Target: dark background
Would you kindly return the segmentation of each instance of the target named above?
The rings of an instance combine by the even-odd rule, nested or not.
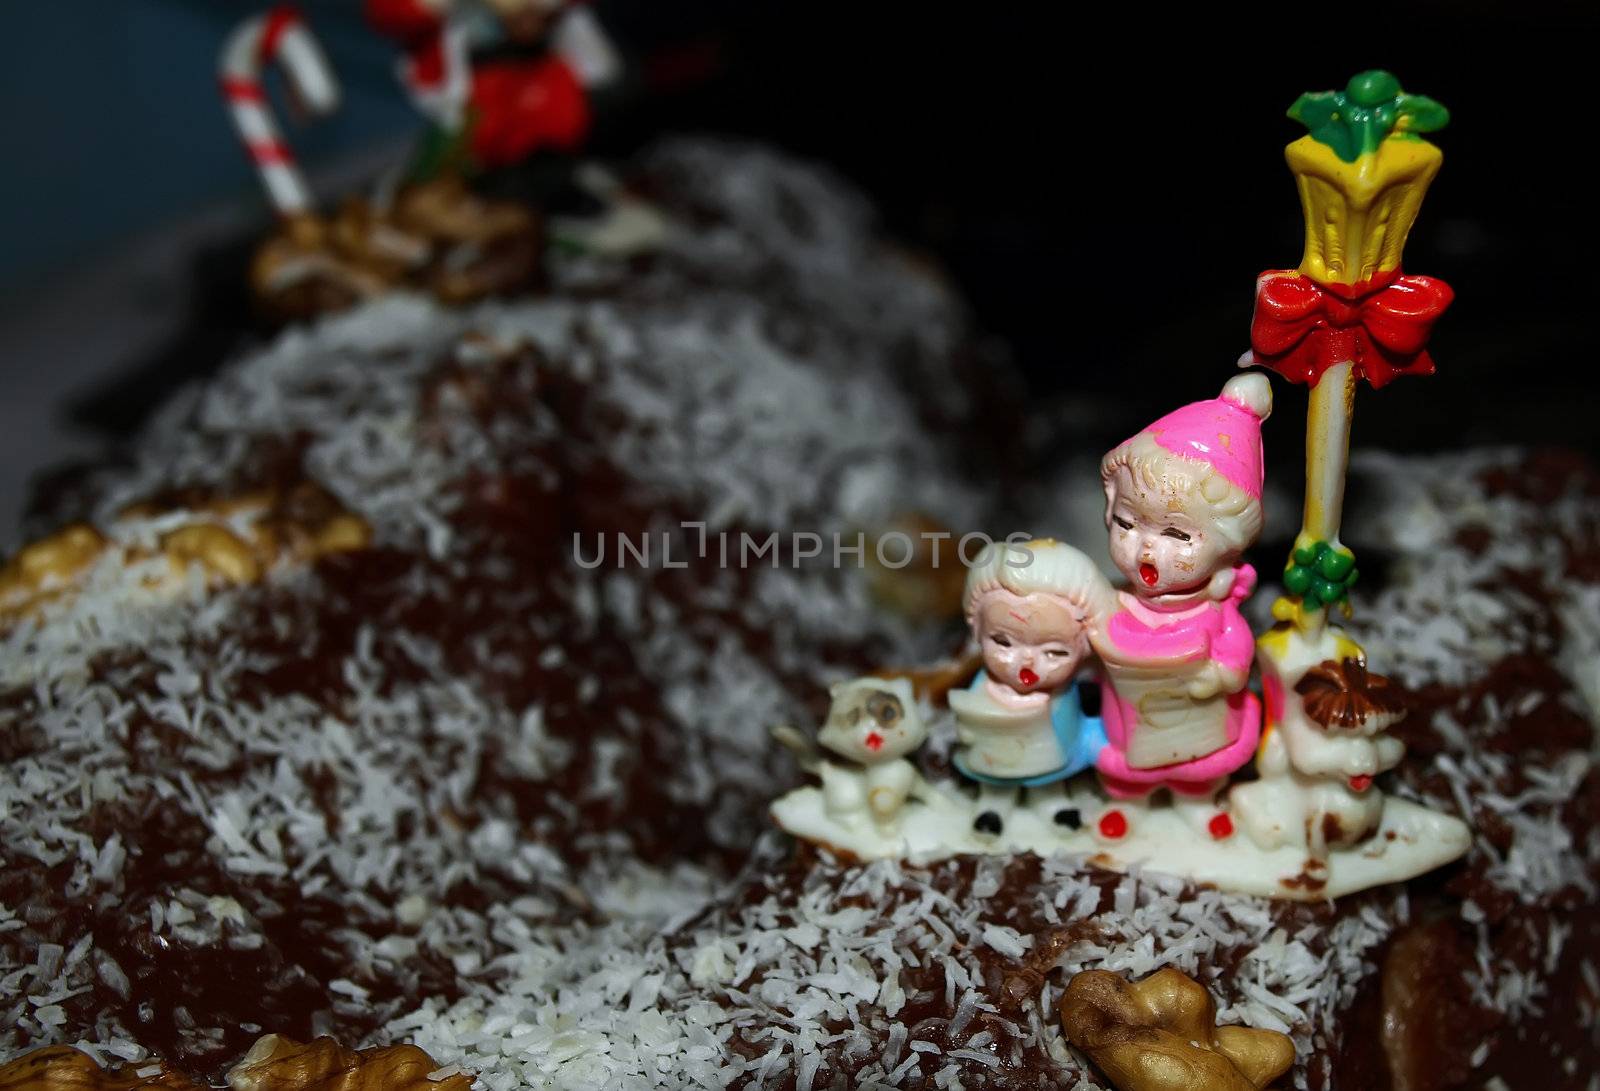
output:
[[[1283,113],[1300,91],[1341,86],[1354,71],[1381,66],[1452,109],[1452,125],[1434,138],[1446,157],[1407,250],[1407,269],[1449,280],[1458,299],[1433,337],[1439,375],[1362,394],[1355,443],[1419,451],[1486,443],[1561,444],[1600,453],[1592,418],[1596,232],[1592,174],[1595,16],[1579,7],[1530,4],[1302,5],[1304,11],[1221,7],[1182,23],[1152,5],[1075,9],[1059,4],[938,5],[840,0],[595,0],[600,17],[634,61],[642,93],[596,134],[597,153],[623,156],[662,131],[711,130],[749,135],[828,162],[875,197],[890,231],[945,263],[985,329],[1009,344],[1033,396],[1101,407],[1073,440],[1102,445],[1176,402],[1213,394],[1246,341],[1254,275],[1299,262],[1301,218],[1281,147],[1304,131]],[[116,251],[172,249],[181,271],[140,303],[173,319],[161,335],[117,347],[114,306],[80,315],[110,352],[91,378],[29,411],[58,416],[81,434],[124,434],[173,386],[220,363],[249,324],[241,277],[251,243],[268,221],[258,187],[214,94],[214,52],[235,21],[268,5],[247,0],[130,0],[100,7],[56,5],[22,15],[0,83],[0,122],[16,154],[0,187],[0,381],[14,404],[41,363],[3,320],[65,299]],[[393,49],[362,26],[357,0],[325,0],[304,5],[347,89],[341,117],[291,135],[312,171],[364,149],[402,149],[414,122],[392,73]],[[171,226],[218,204],[231,210],[227,224],[191,246]],[[1285,440],[1300,433],[1298,405],[1275,423]],[[73,344],[78,329],[53,330],[54,345]]]
[[[985,326],[1007,340],[1034,389],[1096,394],[1121,404],[1113,431],[1191,397],[1208,396],[1245,346],[1255,274],[1300,261],[1302,216],[1281,147],[1305,131],[1283,114],[1300,91],[1340,87],[1357,70],[1386,66],[1411,90],[1438,98],[1453,111],[1451,126],[1434,137],[1446,156],[1407,249],[1407,269],[1447,279],[1458,299],[1433,338],[1439,374],[1362,396],[1355,441],[1421,451],[1497,442],[1560,443],[1600,450],[1593,421],[1597,213],[1593,196],[1595,19],[1575,9],[1470,4],[1280,5],[1264,16],[1216,5],[1206,19],[1176,24],[1157,5],[1063,12],[1064,5],[971,5],[942,16],[906,17],[904,5],[799,4],[705,5],[707,12],[739,7],[733,61],[724,77],[679,106],[705,125],[763,134],[834,163],[877,196],[895,233],[934,249],[951,269]]]

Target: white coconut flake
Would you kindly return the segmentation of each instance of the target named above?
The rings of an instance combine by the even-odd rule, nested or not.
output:
[[[1039,860],[1040,920],[1095,923],[1059,955],[1032,1009],[1000,1011],[985,975],[996,959],[1024,960],[1040,946],[1003,900],[1008,860],[977,860],[964,886],[938,868],[820,863],[796,886],[762,886],[785,867],[775,840],[757,838],[763,801],[790,771],[767,737],[768,724],[801,721],[804,700],[844,669],[817,649],[862,640],[896,663],[933,659],[943,638],[885,614],[853,571],[779,565],[702,581],[696,602],[723,612],[712,632],[660,591],[661,570],[572,571],[559,609],[505,580],[516,567],[486,552],[460,514],[465,482],[508,476],[562,486],[571,460],[609,463],[667,510],[704,513],[709,533],[738,527],[855,531],[903,511],[928,511],[958,529],[986,524],[991,498],[957,474],[953,444],[929,431],[904,391],[913,386],[957,411],[964,393],[941,369],[961,338],[961,312],[944,290],[872,245],[870,211],[828,176],[752,150],[691,141],[661,148],[654,167],[721,214],[707,227],[676,223],[664,258],[613,297],[559,291],[609,274],[596,262],[556,263],[552,296],[452,310],[400,295],[279,336],[161,414],[124,467],[98,475],[95,515],[125,551],[91,567],[79,592],[0,636],[0,682],[28,696],[27,724],[50,743],[9,763],[0,782],[0,844],[17,859],[61,868],[84,899],[125,895],[134,833],[89,826],[95,807],[122,799],[158,799],[203,832],[210,861],[240,896],[170,889],[128,905],[158,943],[259,951],[284,907],[246,893],[259,878],[343,908],[347,975],[328,984],[330,1005],[371,1005],[424,959],[457,972],[451,996],[407,995],[366,1043],[412,1040],[440,1063],[431,1080],[470,1073],[482,1088],[832,1086],[842,1057],[871,1085],[984,1086],[1023,1049],[1060,1066],[1056,1085],[1095,1091],[1061,1036],[1053,1006],[1072,973],[1102,967],[1138,978],[1168,965],[1198,976],[1217,996],[1219,1021],[1282,1029],[1296,1041],[1300,1087],[1410,906],[1402,890],[1383,891],[1358,912],[1284,926],[1267,903],[1134,873],[1097,886],[1081,857]],[[335,673],[338,696],[240,694],[311,644],[292,616],[269,621],[288,652],[251,652],[235,628],[256,590],[209,591],[197,569],[175,578],[153,550],[191,512],[118,520],[122,508],[177,483],[226,486],[261,442],[303,436],[307,472],[373,527],[377,544],[417,560],[398,580],[397,599],[437,600],[468,573],[518,607],[516,629],[476,632],[458,648],[384,617],[363,624]],[[1503,583],[1501,570],[1561,571],[1556,537],[1496,532],[1481,555],[1450,545],[1465,526],[1516,527],[1527,508],[1483,490],[1476,475],[1513,457],[1488,453],[1434,460],[1357,459],[1378,500],[1347,521],[1391,556],[1392,580],[1360,601],[1356,627],[1374,666],[1410,684],[1471,685],[1508,653],[1557,656],[1579,709],[1600,708],[1592,587],[1567,593],[1567,641],[1557,647],[1537,603]],[[1591,771],[1586,755],[1505,757],[1480,745],[1486,733],[1551,707],[1531,696],[1440,711],[1431,725],[1446,747],[1426,766],[1448,785],[1437,806],[1498,818],[1512,838],[1503,853],[1480,837],[1470,861],[1526,906],[1544,906],[1568,887],[1593,900],[1594,839],[1575,839],[1560,814]],[[136,993],[137,972],[80,935],[43,943],[13,907],[0,907],[3,1052],[61,1040],[137,1061],[139,1026],[75,1024],[66,1003],[96,985]],[[545,404],[502,435],[461,402],[424,419],[419,393],[448,359],[469,379],[486,377],[522,345],[591,391],[605,435],[571,435]],[[738,878],[707,860],[645,860],[623,831],[582,826],[583,813],[620,801],[641,775],[706,823],[706,836],[751,858]],[[1462,920],[1481,934],[1473,996],[1514,1018],[1558,1007],[1540,977],[1494,956],[1482,907],[1463,902]],[[666,708],[648,725],[583,656],[587,640],[615,639]],[[1098,481],[1065,476],[1022,513],[1047,530],[1061,510],[1098,509]],[[542,791],[536,818],[479,809],[500,770]],[[160,724],[183,753],[165,768],[131,760],[133,722]],[[1570,957],[1571,928],[1554,924],[1529,939],[1545,974]],[[316,570],[272,572],[269,588],[306,602],[326,593]],[[509,703],[500,684],[533,668],[559,677],[550,695]],[[593,738],[562,738],[556,698],[583,704]],[[674,762],[642,771],[634,765],[647,734],[672,740]],[[1586,509],[1568,499],[1540,508],[1539,518],[1575,534]],[[950,1016],[924,1031],[900,1020],[930,1002]],[[184,1012],[181,1033],[199,1042],[208,1014]],[[456,886],[512,892],[463,905]],[[923,996],[915,983],[930,966],[943,977]],[[570,797],[561,780],[577,767],[588,777]]]

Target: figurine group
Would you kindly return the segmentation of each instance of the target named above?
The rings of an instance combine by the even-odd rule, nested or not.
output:
[[[1246,689],[1255,643],[1238,607],[1255,585],[1255,570],[1237,562],[1261,531],[1263,473],[1261,423],[1271,410],[1271,389],[1264,375],[1251,373],[1232,378],[1218,398],[1194,403],[1167,415],[1105,455],[1101,465],[1111,557],[1129,585],[1117,592],[1084,553],[1057,541],[1035,541],[1019,549],[996,546],[969,572],[964,606],[984,666],[970,688],[949,695],[960,744],[953,757],[956,769],[984,786],[977,828],[985,833],[1002,833],[1005,809],[1020,788],[1059,825],[1074,829],[1082,817],[1064,789],[1066,780],[1092,768],[1108,801],[1090,825],[1101,840],[1120,841],[1140,822],[1152,798],[1165,789],[1183,819],[1214,839],[1232,836],[1232,822],[1216,799],[1231,774],[1249,761],[1260,737],[1260,704]],[[1087,668],[1101,679],[1101,715],[1085,716],[1078,680]]]
[[[1106,454],[1101,463],[1110,554],[1127,585],[1118,591],[1087,556],[1071,545],[1049,539],[991,545],[967,572],[963,606],[981,667],[969,685],[946,694],[956,738],[950,761],[962,782],[930,783],[909,758],[929,735],[909,679],[862,678],[834,686],[831,711],[817,739],[826,756],[791,728],[775,733],[822,783],[779,799],[773,813],[790,831],[855,856],[904,855],[923,858],[962,852],[1086,850],[1112,866],[1145,865],[1244,891],[1305,899],[1332,896],[1436,867],[1466,846],[1460,822],[1382,795],[1373,779],[1399,762],[1404,747],[1383,730],[1400,718],[1402,707],[1383,678],[1367,674],[1359,654],[1304,663],[1289,687],[1268,671],[1269,728],[1263,731],[1263,704],[1249,686],[1258,644],[1239,607],[1256,587],[1256,571],[1240,559],[1261,533],[1264,477],[1261,428],[1273,401],[1267,377],[1255,371],[1234,376],[1216,398],[1192,403],[1164,416]],[[1390,820],[1376,852],[1368,849],[1387,813]],[[1234,782],[1254,757],[1256,779]],[[1098,688],[1098,715],[1085,694]],[[1355,646],[1329,626],[1330,639]]]
[[[947,693],[956,739],[949,761],[962,783],[928,783],[910,759],[930,731],[909,681],[865,678],[835,688],[833,710],[816,743],[789,729],[778,734],[821,784],[785,795],[772,810],[789,831],[861,857],[1084,848],[1112,866],[1149,866],[1239,890],[1301,898],[1327,897],[1423,872],[1465,852],[1469,836],[1460,821],[1383,794],[1373,780],[1402,760],[1404,746],[1386,731],[1404,712],[1393,686],[1368,670],[1362,648],[1328,618],[1357,578],[1353,553],[1338,541],[1351,416],[1360,379],[1377,389],[1398,375],[1432,373],[1427,336],[1452,297],[1443,281],[1401,272],[1401,250],[1442,154],[1419,135],[1443,127],[1449,115],[1436,101],[1404,92],[1388,72],[1358,73],[1343,90],[1302,95],[1288,112],[1310,131],[1285,149],[1307,222],[1302,264],[1259,277],[1246,363],[1309,386],[1305,517],[1271,613],[1278,623],[1257,641],[1240,611],[1257,578],[1243,557],[1263,528],[1261,423],[1271,411],[1272,387],[1260,371],[1235,375],[1219,394],[1168,413],[1105,455],[1101,465],[1110,555],[1127,586],[1117,590],[1079,550],[1051,539],[992,546],[967,573],[962,603],[981,668],[968,686]],[[284,223],[257,255],[253,277],[261,303],[282,318],[320,313],[404,284],[456,302],[526,286],[538,274],[547,235],[586,253],[635,254],[661,244],[663,218],[593,166],[571,158],[592,125],[591,91],[616,83],[622,63],[588,8],[574,0],[363,0],[370,22],[402,48],[401,80],[432,127],[404,185],[321,218],[267,107],[261,68],[277,60],[313,110],[331,110],[338,100],[332,71],[301,17],[287,6],[242,24],[222,53],[222,90]],[[554,216],[580,187],[603,216]]]
[[[1068,791],[1069,780],[1093,769],[1105,798],[1089,826],[1098,838],[1112,843],[1128,836],[1163,789],[1194,829],[1216,839],[1232,836],[1233,826],[1217,797],[1230,776],[1254,755],[1261,729],[1260,702],[1246,689],[1255,643],[1238,607],[1255,585],[1255,572],[1238,558],[1255,540],[1262,524],[1263,463],[1260,425],[1270,411],[1271,391],[1265,376],[1251,372],[1231,379],[1219,398],[1194,403],[1165,416],[1109,453],[1101,463],[1112,558],[1129,583],[1120,593],[1084,553],[1056,540],[993,544],[967,574],[963,609],[983,665],[969,686],[947,694],[959,738],[952,764],[978,788],[973,827],[977,834],[1000,837],[1020,803],[1065,831],[1081,828],[1086,796]],[[862,765],[868,778],[880,762],[897,761],[926,734],[891,744],[874,729],[864,744],[838,730],[840,704],[874,683],[908,707],[909,682],[861,680],[834,689],[835,708],[819,738],[823,746]],[[1084,712],[1083,686],[1097,677],[1102,697],[1098,716]],[[900,816],[874,809],[873,819],[887,831]],[[837,790],[830,795],[836,817],[847,817]]]
[[[1261,423],[1271,411],[1271,386],[1259,371],[1236,375],[1218,396],[1170,412],[1106,454],[1101,463],[1110,554],[1127,587],[1116,591],[1076,548],[1050,540],[993,548],[966,575],[964,611],[983,666],[969,687],[947,695],[957,739],[950,763],[970,786],[927,783],[906,760],[912,737],[868,733],[864,747],[827,732],[821,742],[854,764],[811,759],[829,792],[802,788],[775,801],[772,814],[789,832],[855,855],[933,857],[963,852],[1085,850],[1106,867],[1143,866],[1249,894],[1316,900],[1412,877],[1461,856],[1471,840],[1462,821],[1380,791],[1374,779],[1400,762],[1405,747],[1387,731],[1405,712],[1394,685],[1367,670],[1363,649],[1330,618],[1357,578],[1353,553],[1338,541],[1352,412],[1360,378],[1378,389],[1399,374],[1431,374],[1428,334],[1453,297],[1442,280],[1401,273],[1401,251],[1442,153],[1419,135],[1443,127],[1449,115],[1434,99],[1405,93],[1387,71],[1357,73],[1343,90],[1301,95],[1288,113],[1310,131],[1285,149],[1306,216],[1305,252],[1298,269],[1269,271],[1259,279],[1246,366],[1262,365],[1309,389],[1305,515],[1271,613],[1277,623],[1257,640],[1239,610],[1256,585],[1255,570],[1241,560],[1263,526]],[[1099,715],[1089,715],[1084,696],[1089,680],[1099,683]],[[840,689],[842,694],[891,684],[869,678]],[[874,795],[880,777],[904,787]],[[1249,686],[1259,665],[1261,699]],[[1255,757],[1254,780],[1239,776]]]

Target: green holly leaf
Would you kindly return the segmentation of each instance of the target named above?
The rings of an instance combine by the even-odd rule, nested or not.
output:
[[[1343,95],[1338,92],[1308,92],[1301,95],[1289,109],[1287,116],[1305,125],[1313,139],[1330,147],[1341,160],[1352,162],[1360,155],[1359,134],[1350,127],[1344,109]]]
[[[1292,595],[1304,595],[1312,584],[1313,574],[1311,568],[1300,564],[1293,564],[1285,570],[1283,580],[1285,588]]]
[[[1437,101],[1427,96],[1400,94],[1400,114],[1396,127],[1397,132],[1416,133],[1439,131],[1449,123],[1449,110]]]
[[[1316,563],[1319,555],[1313,547],[1299,547],[1293,550],[1291,557],[1294,564],[1306,567],[1310,567]]]
[[[1448,122],[1448,110],[1428,96],[1404,94],[1396,77],[1384,70],[1371,70],[1352,77],[1343,91],[1309,92],[1301,95],[1288,110],[1288,115],[1306,126],[1312,138],[1330,148],[1343,162],[1355,162],[1361,155],[1375,152],[1382,141],[1392,136],[1410,137],[1417,133],[1436,131]]]
[[[1298,97],[1287,113],[1293,119],[1301,122],[1309,128],[1315,128],[1330,124],[1339,118],[1340,97],[1337,92],[1307,92]]]
[[[1344,97],[1354,105],[1366,108],[1374,108],[1391,101],[1401,94],[1401,87],[1396,77],[1384,70],[1369,70],[1357,74],[1349,80],[1344,91]]]

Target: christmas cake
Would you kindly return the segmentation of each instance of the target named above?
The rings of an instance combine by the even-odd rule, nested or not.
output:
[[[1001,409],[974,402],[1004,366],[974,352],[957,302],[927,269],[878,242],[861,199],[823,174],[752,149],[686,140],[661,147],[642,170],[669,226],[661,251],[640,262],[574,255],[554,262],[547,296],[450,310],[415,296],[392,296],[283,335],[169,408],[124,458],[41,500],[36,539],[0,573],[0,1075],[4,1087],[452,1087],[1098,1088],[1163,1047],[1186,1066],[1222,1059],[1238,1079],[1317,1089],[1591,1087],[1598,1067],[1600,784],[1591,767],[1600,694],[1600,474],[1578,459],[1500,450],[1418,459],[1358,456],[1352,516],[1367,589],[1351,627],[1395,685],[1382,690],[1339,670],[1315,677],[1317,708],[1407,706],[1395,727],[1414,757],[1383,779],[1390,794],[1466,820],[1473,838],[1465,860],[1430,875],[1329,902],[1268,901],[1142,871],[1103,871],[1087,854],[968,855],[934,863],[856,862],[784,838],[767,816],[771,798],[802,775],[768,729],[822,720],[830,682],[943,657],[962,642],[959,617],[939,626],[940,578],[868,563],[892,528],[1050,529],[1101,486],[1078,465],[1025,475],[1050,487],[1012,495],[985,430]],[[948,773],[951,718],[904,687],[860,695],[868,715],[916,714],[931,738],[920,773]]]

